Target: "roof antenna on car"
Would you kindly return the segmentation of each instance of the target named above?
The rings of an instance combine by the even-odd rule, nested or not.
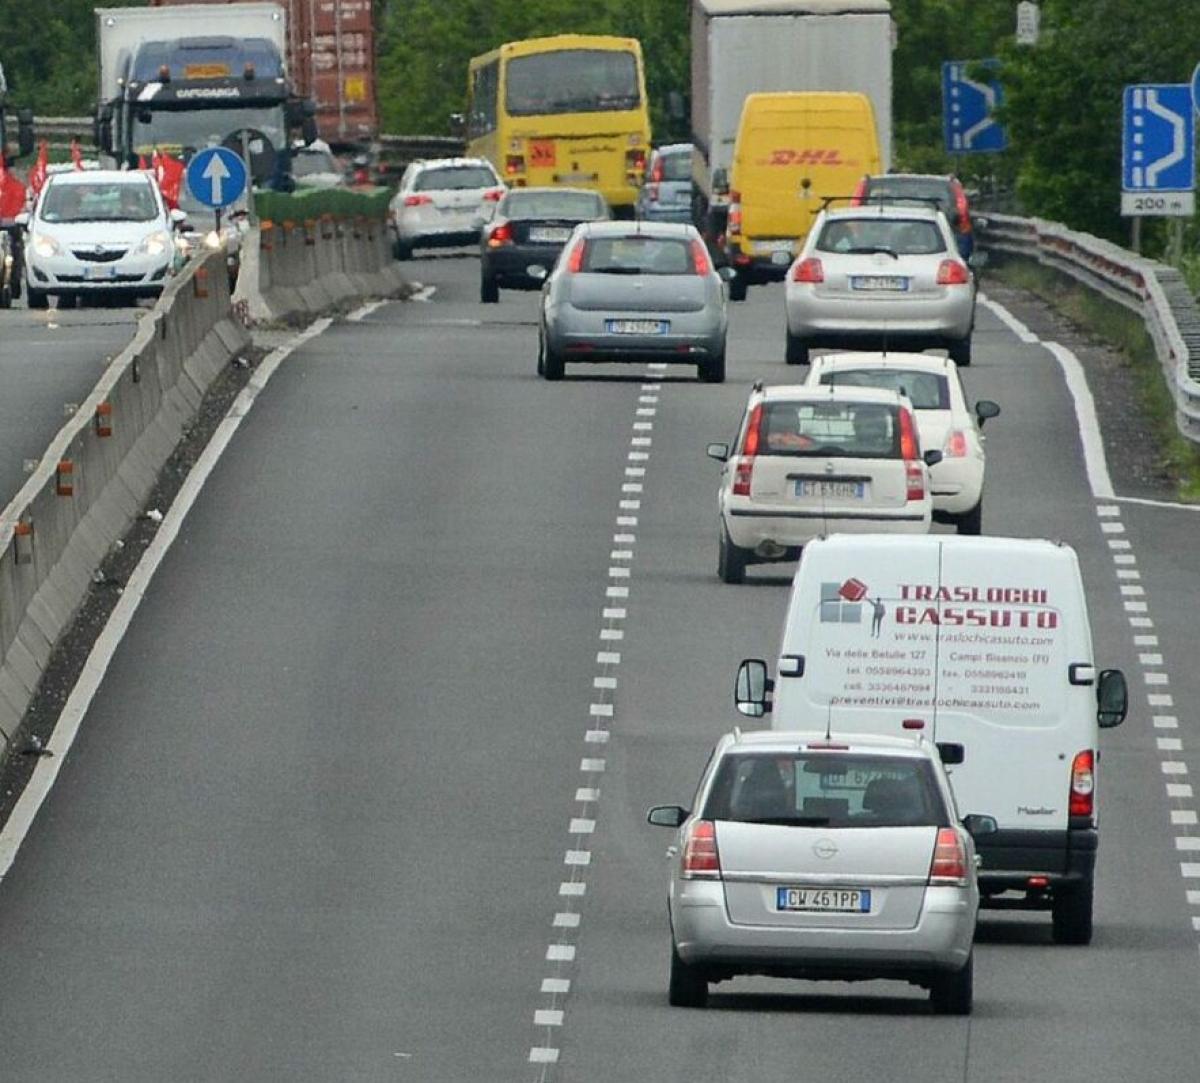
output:
[[[831,741],[832,715],[832,699],[827,705],[827,724],[825,738],[826,742]]]

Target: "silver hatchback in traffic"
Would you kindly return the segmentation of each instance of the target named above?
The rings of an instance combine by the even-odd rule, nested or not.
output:
[[[961,825],[942,761],[961,762],[962,746],[936,747],[922,740],[859,735],[850,738],[784,731],[734,732],[718,742],[701,779],[692,810],[663,805],[649,810],[649,822],[680,829],[676,844],[667,852],[672,864],[669,894],[671,945],[669,1001],[676,1006],[704,1007],[709,984],[742,975],[841,981],[895,979],[927,988],[936,1013],[967,1014],[972,1008],[973,942],[979,899],[974,845],[968,826],[980,835],[996,828],[990,817],[971,817]]]

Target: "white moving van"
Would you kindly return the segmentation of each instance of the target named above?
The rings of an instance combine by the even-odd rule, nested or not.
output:
[[[940,745],[962,746],[962,762],[948,768],[961,813],[995,818],[998,831],[977,839],[983,907],[1052,910],[1055,941],[1084,944],[1091,940],[1094,873],[1098,836],[1096,800],[1099,728],[1121,724],[1127,709],[1127,686],[1121,670],[1096,670],[1083,586],[1075,551],[1065,544],[1041,540],[962,536],[832,535],[806,544],[793,583],[774,682],[762,660],[746,660],[739,669],[735,699],[739,711],[754,718],[773,710],[773,728],[792,730],[828,727],[831,733],[923,734]]]

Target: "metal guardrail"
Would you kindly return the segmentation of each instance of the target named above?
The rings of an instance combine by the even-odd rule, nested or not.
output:
[[[1071,277],[1141,316],[1153,342],[1175,404],[1176,425],[1182,435],[1200,444],[1200,310],[1180,270],[1133,253],[1112,243],[1045,220],[987,212],[980,218],[979,237],[983,247],[1032,259]]]

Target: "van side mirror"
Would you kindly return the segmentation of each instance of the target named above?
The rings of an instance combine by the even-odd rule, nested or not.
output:
[[[721,279],[726,282],[733,282],[737,277],[737,273],[736,269],[725,264],[718,269],[718,274]]]
[[[687,818],[689,811],[679,806],[657,806],[650,809],[647,814],[647,821],[653,825],[674,828],[678,828]]]
[[[977,420],[981,428],[986,420],[998,416],[1001,412],[1000,406],[992,400],[983,399],[976,402],[975,407],[975,412]]]
[[[1120,725],[1125,719],[1128,708],[1128,691],[1126,679],[1122,671],[1117,669],[1105,669],[1100,672],[1097,682],[1097,723],[1100,728],[1111,728]]]
[[[962,764],[965,759],[965,749],[961,743],[949,742],[938,742],[936,744],[941,762],[945,765],[953,766]]]
[[[970,814],[963,818],[962,825],[973,838],[996,834],[999,830],[997,820],[990,815]]]
[[[752,718],[761,718],[771,711],[771,695],[775,683],[769,678],[766,663],[760,659],[749,659],[743,661],[739,667],[735,684],[735,706],[740,713]]]
[[[17,112],[18,128],[18,153],[20,157],[29,156],[34,150],[34,117],[32,108],[22,108]]]
[[[728,171],[724,167],[715,169],[712,175],[712,189],[715,194],[728,194],[729,190],[729,182]]]
[[[721,443],[709,443],[706,448],[706,452],[707,456],[719,462],[724,463],[728,461],[729,455],[729,448],[727,444]]]
[[[931,467],[941,462],[944,456],[942,450],[932,449],[923,453],[923,459],[927,466]]]

